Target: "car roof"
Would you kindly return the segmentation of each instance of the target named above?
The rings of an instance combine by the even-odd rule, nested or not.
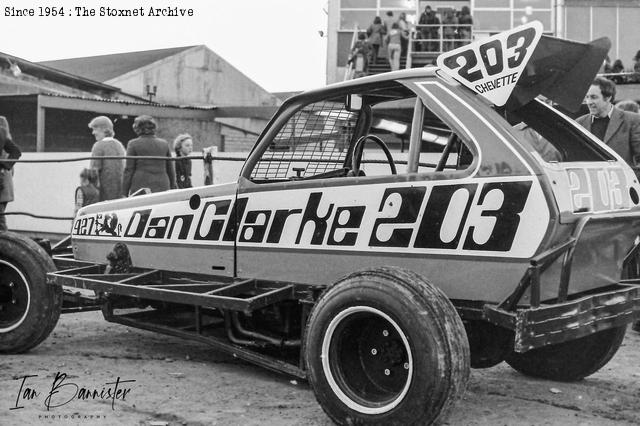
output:
[[[428,67],[408,69],[382,73],[363,77],[344,81],[330,84],[322,87],[302,92],[288,99],[287,101],[300,98],[315,97],[327,93],[356,87],[369,84],[390,82],[401,79],[421,78],[431,78],[436,76],[437,67],[433,66]]]

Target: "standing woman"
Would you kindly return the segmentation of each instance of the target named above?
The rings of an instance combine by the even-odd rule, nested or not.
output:
[[[176,155],[179,159],[177,160],[175,165],[176,173],[176,183],[178,188],[192,188],[191,177],[191,161],[188,157],[193,150],[193,142],[192,137],[188,134],[179,134],[174,141],[174,148]]]
[[[12,178],[13,170],[13,162],[0,162],[0,232],[7,231],[7,226],[4,214],[6,207],[9,202],[14,200],[13,182]],[[13,142],[8,122],[4,116],[0,116],[0,158],[18,160],[21,155],[21,151],[17,145]]]
[[[165,161],[154,159],[137,159],[127,158],[123,178],[123,195],[126,197],[142,188],[147,188],[152,192],[159,192],[176,188],[174,166],[172,161]],[[168,142],[155,136],[157,125],[154,119],[146,114],[134,119],[133,130],[139,137],[129,141],[127,147],[127,157],[144,156],[154,156],[171,157],[171,152]]]
[[[382,44],[384,35],[386,34],[386,29],[382,23],[380,16],[376,16],[373,22],[367,30],[368,42],[371,47],[371,63],[374,64],[376,63],[378,58],[380,45]]]
[[[96,169],[98,173],[99,201],[103,201],[120,198],[122,192],[122,181],[124,165],[124,159],[105,159],[100,157],[106,156],[113,157],[124,157],[125,153],[125,149],[121,142],[114,138],[113,122],[107,117],[103,116],[93,118],[88,126],[91,129],[96,141],[93,146],[91,152],[92,158],[90,167]]]

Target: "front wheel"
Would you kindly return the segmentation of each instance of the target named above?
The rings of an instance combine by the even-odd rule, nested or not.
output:
[[[54,328],[60,315],[62,304],[62,287],[47,285],[46,280],[46,272],[56,270],[52,260],[40,246],[31,240],[10,232],[2,232],[0,236],[0,353],[17,353],[24,352],[34,347],[46,338]]]
[[[469,375],[469,348],[463,324],[454,307],[445,295],[418,275],[401,269],[388,267],[353,274],[330,287],[315,305],[309,321],[303,349],[307,365],[309,381],[322,408],[338,424],[373,424],[394,425],[429,424],[443,417],[456,399],[464,393]]]
[[[505,361],[514,369],[524,374],[539,378],[561,381],[574,381],[579,380],[594,373],[604,366],[615,354],[623,341],[627,326],[622,326],[597,332],[581,338],[561,343],[530,350],[524,353],[511,352]]]

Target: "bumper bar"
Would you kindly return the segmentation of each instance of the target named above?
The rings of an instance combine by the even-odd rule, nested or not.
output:
[[[585,336],[606,329],[624,326],[640,316],[640,278],[631,280],[623,280],[617,285],[602,289],[598,293],[575,297],[565,302],[533,308],[508,311],[497,306],[485,305],[484,314],[489,321],[497,325],[511,329],[515,332],[514,350],[519,353],[551,344],[555,344]]]

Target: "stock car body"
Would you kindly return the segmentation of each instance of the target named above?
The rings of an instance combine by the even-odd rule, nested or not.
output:
[[[0,237],[0,351],[22,352],[36,345],[51,332],[60,313],[100,308],[108,321],[205,342],[248,361],[309,380],[324,411],[339,424],[423,424],[438,421],[464,392],[470,368],[490,367],[504,360],[526,375],[573,381],[597,371],[613,356],[621,343],[627,326],[640,312],[637,252],[640,229],[640,185],[634,172],[618,155],[537,96],[541,94],[568,109],[578,107],[608,48],[606,39],[583,45],[541,36],[540,26],[529,25],[449,53],[436,67],[366,77],[303,93],[286,101],[262,133],[246,161],[237,182],[126,198],[87,206],[75,218],[68,253],[55,246],[53,260],[35,243],[7,232]],[[481,95],[510,84],[510,92],[489,100]],[[73,288],[93,290],[96,296],[76,294]],[[474,69],[473,54],[486,64]],[[473,80],[473,72],[485,73],[485,80]]]

